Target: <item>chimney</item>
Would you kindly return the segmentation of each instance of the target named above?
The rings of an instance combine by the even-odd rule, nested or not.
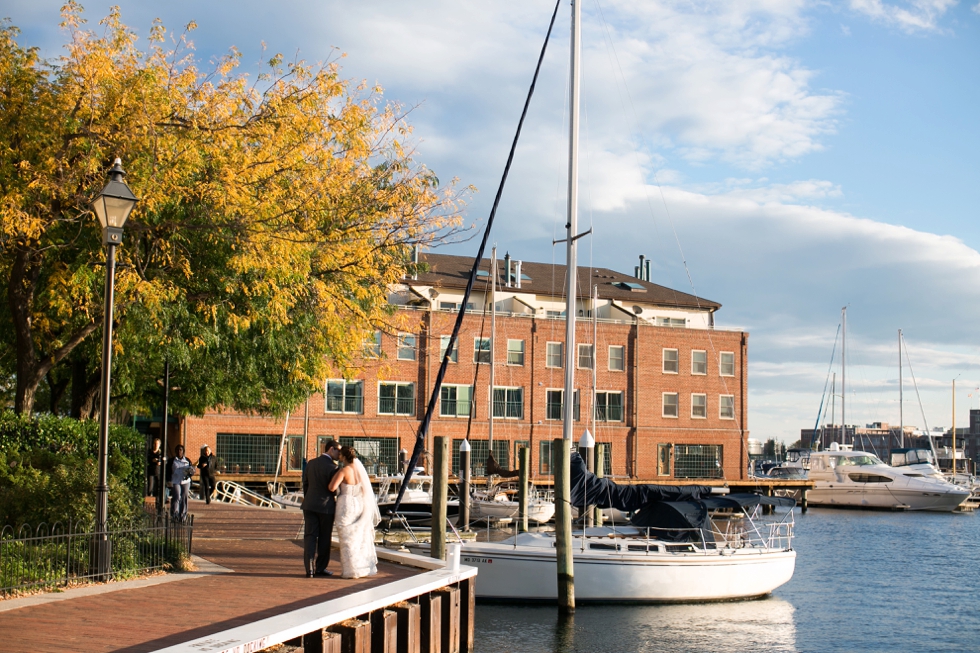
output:
[[[511,258],[508,251],[504,256],[505,268],[505,287],[511,287],[512,277],[512,273]]]
[[[634,276],[639,279],[641,275],[640,274],[640,267],[638,266],[634,266]]]
[[[644,264],[645,256],[641,254],[639,257],[639,264],[638,268],[639,274],[636,276],[642,280],[643,280],[644,270]]]
[[[521,275],[522,261],[518,259],[515,263],[515,285],[520,290],[522,281],[521,280]]]
[[[412,259],[415,267],[412,277],[414,281],[418,279],[417,267],[419,263],[420,247],[417,243],[413,245]]]
[[[650,259],[645,260],[645,276],[644,280],[648,282],[650,282]]]

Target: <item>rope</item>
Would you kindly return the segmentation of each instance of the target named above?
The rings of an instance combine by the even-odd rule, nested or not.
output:
[[[515,154],[516,148],[540,71],[561,1],[557,0],[539,57],[499,186],[488,219],[481,243],[477,252],[457,318],[431,394],[429,402],[418,431],[415,446],[395,503],[389,512],[394,514],[400,506],[408,483],[420,456],[424,451],[426,437],[439,396],[441,387],[449,363],[449,355],[456,343],[479,267],[482,261],[499,203]]]

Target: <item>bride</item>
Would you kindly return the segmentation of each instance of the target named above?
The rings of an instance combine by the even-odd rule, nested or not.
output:
[[[331,479],[329,489],[334,492],[340,487],[340,494],[337,501],[335,524],[339,535],[342,578],[356,578],[375,574],[377,570],[377,559],[374,543],[374,528],[380,521],[380,514],[372,487],[367,473],[353,448],[346,446],[341,448],[340,458],[344,465]]]

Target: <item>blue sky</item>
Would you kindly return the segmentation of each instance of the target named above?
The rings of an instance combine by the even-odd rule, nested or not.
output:
[[[592,224],[596,236],[582,241],[579,262],[631,272],[639,254],[654,258],[653,281],[690,292],[685,259],[697,293],[723,304],[718,324],[750,331],[749,425],[754,437],[793,441],[816,417],[841,307],[848,304],[848,423],[898,422],[896,331],[904,328],[928,426],[950,426],[950,381],[958,378],[957,425],[967,425],[967,408],[980,406],[980,164],[980,123],[980,5],[976,0],[672,1],[585,0],[581,224]],[[346,53],[343,75],[383,86],[386,98],[410,107],[419,158],[445,180],[454,177],[481,190],[469,204],[468,219],[481,225],[487,216],[553,4],[551,0],[514,3],[297,1],[287,5],[241,0],[234,2],[121,3],[123,21],[145,36],[155,16],[174,30],[194,19],[197,56],[206,63],[235,46],[243,52],[244,71],[272,52],[319,62],[331,56],[331,45]],[[561,262],[564,254],[550,245],[563,224],[568,8],[562,9],[492,240],[519,259]],[[55,57],[66,38],[57,28],[60,0],[0,1],[0,13],[22,29],[24,41]],[[906,388],[906,424],[924,425],[915,393]],[[109,8],[89,3],[87,16],[93,25]],[[453,253],[474,254],[473,243],[456,246]]]

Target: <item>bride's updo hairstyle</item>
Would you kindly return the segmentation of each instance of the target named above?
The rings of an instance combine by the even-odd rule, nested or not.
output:
[[[357,455],[356,450],[352,447],[346,445],[341,447],[340,451],[340,455],[346,462],[351,463],[357,459]]]

